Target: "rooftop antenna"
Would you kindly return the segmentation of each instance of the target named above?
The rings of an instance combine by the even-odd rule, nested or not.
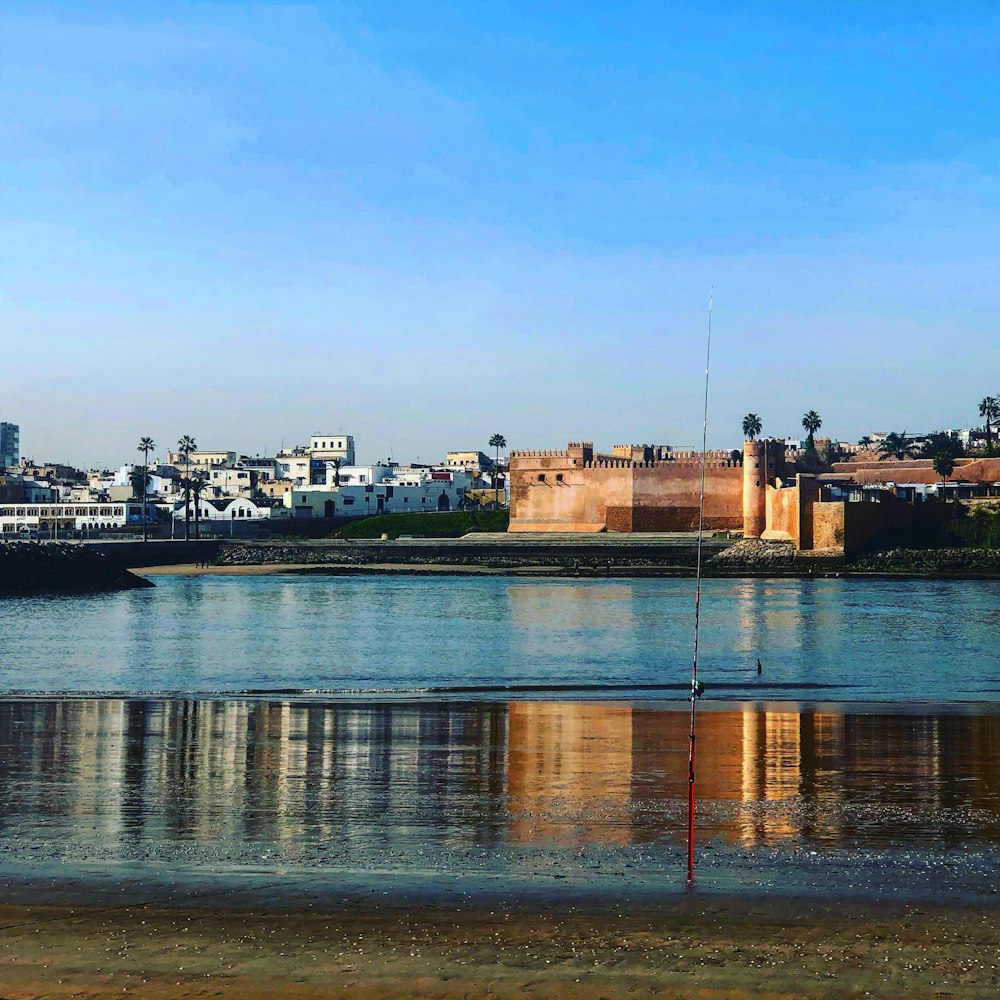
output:
[[[696,703],[702,691],[698,679],[698,666],[700,623],[700,597],[702,573],[702,550],[704,530],[704,522],[708,411],[712,316],[714,288],[710,292],[708,319],[704,397],[703,432],[701,462],[701,476],[697,552],[694,629],[693,655],[691,677],[688,780],[687,869],[687,881],[690,886],[694,880],[694,837],[695,779]]]

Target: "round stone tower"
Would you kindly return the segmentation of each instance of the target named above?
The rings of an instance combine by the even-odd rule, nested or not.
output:
[[[767,444],[765,440],[747,440],[744,444],[743,483],[743,533],[745,538],[760,538],[766,529]]]

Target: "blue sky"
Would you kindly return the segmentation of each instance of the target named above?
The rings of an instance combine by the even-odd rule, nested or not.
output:
[[[21,423],[23,451],[37,458],[109,465],[129,460],[142,433],[166,447],[188,432],[202,444],[256,453],[339,429],[355,434],[361,458],[440,459],[447,448],[481,447],[499,430],[513,447],[559,447],[570,439],[691,444],[699,438],[707,291],[715,288],[710,444],[734,446],[744,412],[760,412],[767,434],[797,434],[803,411],[818,409],[830,434],[851,440],[871,430],[968,426],[981,396],[1000,391],[1000,15],[993,4],[592,3],[50,3],[7,0],[0,16],[0,240],[0,312],[4,349],[0,417]]]

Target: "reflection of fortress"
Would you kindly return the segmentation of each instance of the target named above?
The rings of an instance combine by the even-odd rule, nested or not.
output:
[[[441,843],[460,848],[554,840],[564,843],[675,842],[682,834],[686,791],[687,713],[593,703],[335,706],[237,702],[131,702],[103,701],[0,703],[0,802],[0,834],[8,838],[43,828],[62,844],[209,841],[219,838],[279,845],[285,851],[347,851]],[[989,716],[907,717],[759,711],[703,711],[699,724],[697,790],[706,808],[699,821],[700,836],[719,836],[747,846],[798,837],[818,842],[884,842],[910,826],[915,836],[996,842],[1000,836],[1000,784],[995,749],[1000,743],[1000,719]],[[943,808],[963,808],[977,828],[949,833],[938,821]],[[895,808],[892,830],[878,825]]]

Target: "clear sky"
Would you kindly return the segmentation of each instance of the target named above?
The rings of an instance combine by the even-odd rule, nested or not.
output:
[[[1000,13],[993,2],[757,3],[600,2],[549,0],[318,3],[72,2],[5,0],[0,17],[0,418],[21,424],[22,451],[36,458],[107,466],[134,459],[139,436],[151,434],[163,450],[188,433],[202,446],[258,453],[341,429],[355,435],[360,459],[440,460],[447,449],[483,448],[498,430],[512,447],[559,447],[571,439],[692,444],[699,440],[708,291],[715,288],[710,445],[735,446],[746,411],[762,415],[765,433],[798,435],[804,410],[819,410],[824,431],[848,440],[874,429],[919,431],[976,424],[978,399],[1000,390]]]

